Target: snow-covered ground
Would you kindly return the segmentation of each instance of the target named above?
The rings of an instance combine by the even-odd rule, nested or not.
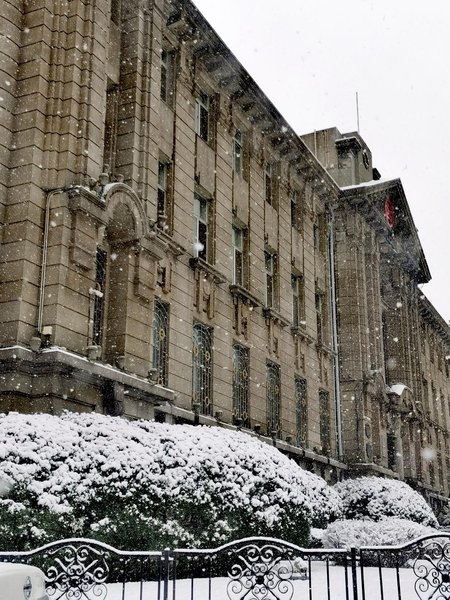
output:
[[[296,580],[292,582],[293,587],[279,588],[273,595],[261,593],[252,595],[248,594],[248,590],[230,587],[230,580],[226,578],[203,579],[189,580],[177,580],[175,587],[170,582],[168,598],[172,600],[239,600],[246,598],[256,598],[290,600],[353,600],[351,572],[348,568],[348,596],[346,592],[345,577],[345,568],[337,566],[329,566],[330,595],[328,595],[326,566],[322,563],[312,563],[311,575],[312,595],[309,595],[309,580]],[[393,600],[398,598],[397,591],[397,577],[395,569],[386,568],[382,569],[383,596],[380,587],[380,576],[378,568],[374,567],[364,568],[364,578],[365,596],[362,595],[360,573],[358,571],[358,600],[379,600],[384,599]],[[127,583],[124,587],[120,584],[113,584],[108,586],[108,593],[105,600],[163,600],[162,584],[158,593],[158,583],[144,583],[142,587],[137,583]],[[415,592],[416,577],[412,569],[399,569],[399,576],[402,600],[421,600],[429,597],[430,589],[427,594],[420,595]],[[211,595],[208,594],[211,586]]]

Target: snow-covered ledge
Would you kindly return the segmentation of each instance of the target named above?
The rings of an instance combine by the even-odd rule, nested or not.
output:
[[[48,374],[48,369],[60,369],[65,367],[71,371],[86,374],[91,380],[106,381],[120,384],[127,388],[131,389],[140,397],[150,403],[157,404],[164,402],[172,402],[177,395],[173,390],[165,388],[146,379],[119,369],[109,364],[89,360],[85,357],[69,351],[64,348],[54,346],[34,352],[30,349],[19,345],[0,348],[0,362],[18,366],[16,371],[25,371],[33,375],[40,375],[45,376],[44,371]]]

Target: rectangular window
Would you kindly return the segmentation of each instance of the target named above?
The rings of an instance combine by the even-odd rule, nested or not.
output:
[[[108,79],[107,84],[105,116],[104,145],[104,149],[103,162],[108,171],[113,175],[115,172],[115,166],[117,150],[117,134],[118,122],[119,100],[119,88]]]
[[[157,199],[157,224],[160,229],[170,234],[172,226],[172,165],[168,160],[160,159],[158,166]]]
[[[327,232],[327,219],[325,214],[320,214],[318,217],[318,229],[317,233],[318,237],[318,247],[319,251],[323,254],[327,251],[327,243],[328,239]]]
[[[232,239],[233,247],[233,284],[243,286],[244,284],[244,233],[242,229],[233,226],[233,241]]]
[[[266,290],[265,301],[265,306],[274,308],[276,303],[276,255],[270,252],[266,251],[264,252],[265,262]]]
[[[281,430],[280,415],[281,399],[280,376],[280,367],[276,364],[268,361],[266,368],[266,400],[267,422],[267,434],[274,437],[279,437]]]
[[[192,368],[192,399],[194,412],[198,414],[212,415],[213,408],[212,404],[213,364],[213,329],[200,323],[195,323],[193,327],[193,347],[192,351],[193,355]]]
[[[245,427],[250,427],[249,408],[249,350],[243,346],[235,343],[233,346],[233,415],[235,422]]]
[[[294,327],[304,326],[305,324],[304,309],[305,311],[304,304],[305,300],[304,295],[304,280],[302,276],[291,274],[292,300],[292,304],[293,308],[292,321]]]
[[[106,251],[97,247],[96,258],[95,289],[93,319],[93,344],[101,346],[103,338],[103,333],[105,313],[105,296],[106,284],[107,262],[107,255]]]
[[[156,379],[157,383],[164,386],[168,386],[168,352],[169,330],[169,305],[156,298],[154,304],[153,327],[152,367],[156,370]]]
[[[387,446],[388,464],[388,468],[394,471],[396,470],[397,462],[397,457],[396,436],[392,433],[387,433]]]
[[[331,441],[330,416],[329,395],[328,391],[324,390],[319,390],[319,409],[320,431],[320,438],[322,449],[323,454],[329,454],[331,447],[330,445]]]
[[[298,217],[299,210],[298,201],[298,194],[297,190],[292,190],[291,193],[291,225],[297,229],[298,229],[299,220]]]
[[[295,387],[296,409],[296,441],[297,445],[305,447],[307,443],[307,383],[306,379],[299,377],[295,377]]]
[[[197,194],[195,194],[194,201],[194,255],[208,262],[209,250],[209,210],[208,201]]]
[[[323,343],[324,335],[324,327],[323,310],[324,310],[323,306],[324,294],[320,291],[316,290],[315,297],[316,318],[317,334],[317,339],[318,343]]]
[[[265,199],[268,204],[273,205],[274,203],[274,190],[273,171],[273,167],[271,163],[267,163],[265,169]]]
[[[319,231],[319,227],[317,223],[314,223],[313,228],[313,243],[314,249],[315,251],[319,251],[319,242],[320,238]]]
[[[162,49],[161,51],[160,74],[160,99],[167,103],[168,91],[169,64],[169,55],[166,50]]]
[[[233,170],[235,173],[240,175],[242,172],[243,160],[242,137],[242,133],[240,129],[236,129],[234,134],[232,151],[233,159]]]
[[[210,97],[204,92],[200,90],[197,96],[196,101],[196,119],[195,123],[196,131],[197,135],[206,142],[210,142]]]
[[[158,182],[157,205],[157,211],[158,217],[166,215],[167,192],[168,174],[168,167],[167,163],[159,161],[158,166]]]
[[[172,97],[172,54],[163,48],[161,51],[160,72],[160,99],[166,103],[171,103]]]

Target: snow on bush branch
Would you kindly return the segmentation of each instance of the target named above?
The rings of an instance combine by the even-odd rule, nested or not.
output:
[[[303,470],[294,462],[272,447],[248,435],[219,428],[169,425],[145,421],[131,421],[95,414],[66,413],[61,416],[8,414],[0,416],[0,488],[4,491],[0,500],[0,545],[30,546],[66,535],[88,535],[122,547],[148,548],[176,544],[208,546],[246,535],[274,535],[299,543],[306,543],[310,525],[324,525],[340,515],[341,500],[324,480]]]
[[[343,514],[346,519],[357,519],[367,517],[373,521],[378,521],[385,517],[397,517],[401,519],[407,519],[426,526],[437,526],[437,521],[430,507],[422,496],[405,483],[395,480],[372,476],[346,480],[335,484],[334,488],[341,497],[343,504]]]
[[[331,523],[327,528],[322,538],[322,543],[325,548],[348,548],[366,546],[384,546],[401,545],[425,535],[436,533],[436,529],[419,524],[406,519],[402,519],[395,517],[386,517],[377,522],[368,519],[364,520],[341,520]]]

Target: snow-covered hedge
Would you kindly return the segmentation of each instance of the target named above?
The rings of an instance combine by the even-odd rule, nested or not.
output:
[[[79,414],[67,413],[62,416],[9,414],[0,416],[0,547],[6,549],[32,547],[52,539],[69,536],[90,536],[120,547],[135,548],[159,548],[169,545],[210,546],[247,535],[271,535],[302,544],[306,542],[310,525],[325,525],[340,515],[341,502],[337,493],[322,479],[305,471],[273,447],[241,432],[233,432],[217,427],[199,427],[161,424],[147,421],[131,421],[95,414]]]
[[[395,517],[386,517],[376,522],[368,519],[362,520],[339,520],[330,524],[325,531],[322,537],[322,543],[325,548],[346,548],[366,546],[388,546],[404,544],[417,538],[432,533],[436,533],[436,529],[422,525],[412,521]]]
[[[395,480],[372,476],[345,480],[334,485],[334,489],[341,497],[343,504],[343,516],[347,519],[358,519],[366,517],[374,521],[378,521],[385,517],[393,516],[403,519],[407,519],[428,526],[437,526],[437,521],[430,507],[422,496],[405,483]]]

